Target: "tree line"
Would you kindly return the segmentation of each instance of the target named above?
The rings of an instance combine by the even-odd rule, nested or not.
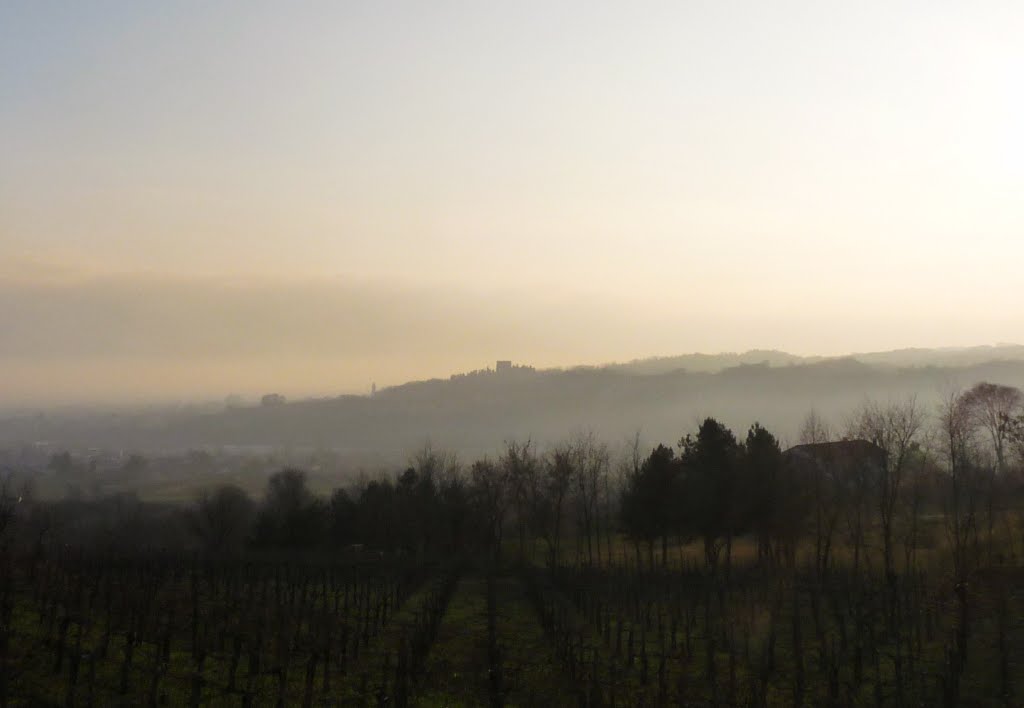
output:
[[[759,563],[794,564],[801,541],[807,541],[819,572],[826,572],[840,546],[849,548],[854,565],[866,564],[868,547],[878,545],[881,571],[890,574],[908,566],[934,529],[926,530],[920,520],[925,511],[942,515],[946,536],[965,550],[968,542],[978,549],[998,531],[1001,511],[1014,499],[1024,457],[1024,397],[1018,389],[983,382],[967,390],[950,393],[936,410],[927,410],[912,398],[887,403],[865,402],[836,431],[812,411],[801,428],[798,444],[785,450],[775,434],[755,422],[742,438],[710,416],[671,446],[660,443],[645,455],[638,435],[618,453],[589,433],[542,451],[531,441],[509,441],[496,458],[484,458],[463,466],[454,455],[425,447],[399,475],[371,480],[321,499],[310,491],[302,471],[288,468],[270,477],[264,499],[258,504],[237,487],[224,486],[203,495],[191,511],[190,526],[208,551],[223,552],[248,545],[259,548],[363,547],[381,551],[417,554],[478,548],[496,553],[541,554],[551,566],[565,559],[598,566],[617,552],[615,541],[624,537],[633,545],[635,563],[668,564],[670,549],[698,540],[706,566],[730,570],[736,538],[751,538]]]
[[[752,539],[759,563],[793,564],[804,540],[820,573],[826,573],[839,547],[849,548],[855,567],[866,562],[870,544],[879,544],[882,571],[891,574],[911,563],[930,532],[921,522],[925,511],[942,516],[944,532],[964,563],[975,552],[993,553],[991,542],[1017,492],[1024,453],[1024,394],[1015,388],[983,382],[967,390],[948,393],[936,410],[927,410],[912,398],[886,403],[867,401],[834,429],[812,411],[805,420],[796,445],[784,450],[777,436],[756,422],[742,438],[710,416],[672,445],[658,444],[645,453],[638,434],[618,451],[592,434],[582,434],[541,452],[533,441],[508,441],[497,456],[463,464],[455,455],[425,446],[402,472],[336,490],[326,498],[312,493],[305,472],[289,467],[270,476],[263,499],[257,501],[238,486],[222,485],[204,492],[186,512],[136,510],[132,534],[109,530],[111,538],[145,538],[155,525],[178,528],[207,553],[222,554],[248,549],[282,550],[348,548],[417,555],[476,550],[543,557],[549,566],[565,561],[594,566],[613,559],[625,537],[633,547],[633,562],[666,565],[671,549],[697,540],[706,566],[730,571],[736,538]],[[16,503],[23,495],[6,475],[0,494],[0,530],[9,527],[24,505]],[[33,534],[55,533],[52,508],[44,514],[36,506],[36,518],[28,519]],[[102,518],[117,516],[129,502],[107,498]],[[159,542],[174,543],[153,530]]]

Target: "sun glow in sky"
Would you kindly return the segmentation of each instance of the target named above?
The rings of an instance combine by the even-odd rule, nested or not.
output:
[[[220,395],[233,391],[337,392],[484,366],[498,357],[558,366],[681,352],[770,348],[824,354],[912,346],[964,345],[1024,339],[1024,5],[1018,2],[820,2],[511,3],[15,2],[0,7],[0,394],[20,401]]]

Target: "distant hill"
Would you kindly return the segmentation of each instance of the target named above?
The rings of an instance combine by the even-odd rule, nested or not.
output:
[[[856,354],[852,356],[863,363],[889,366],[908,367],[935,366],[955,367],[972,366],[995,361],[1024,361],[1024,345],[1008,344],[1001,344],[992,346],[980,346],[961,348],[947,348],[929,349],[911,348],[884,352]]]
[[[714,373],[735,366],[766,363],[770,366],[781,366],[802,363],[810,363],[821,359],[821,357],[803,357],[776,350],[751,350],[743,353],[693,354],[638,359],[622,364],[610,364],[603,368],[639,375],[655,375],[680,370],[694,372]]]
[[[773,367],[815,363],[830,359],[822,356],[800,356],[777,350],[751,350],[742,353],[694,354],[637,359],[626,363],[609,364],[605,368],[640,375],[653,375],[680,370],[713,373],[737,366],[753,364],[766,364]],[[831,359],[853,359],[864,363],[882,366],[908,367],[935,366],[958,367],[975,365],[995,361],[1024,361],[1024,345],[1001,344],[993,346],[980,346],[960,348],[911,348],[880,352],[859,353]]]
[[[779,352],[753,352],[731,355],[670,357],[618,365],[560,370],[513,369],[499,373],[489,370],[381,389],[375,396],[341,396],[260,406],[135,412],[131,415],[46,413],[0,420],[0,446],[44,440],[54,445],[147,450],[180,450],[196,447],[319,447],[399,461],[426,441],[458,451],[466,457],[496,453],[504,440],[531,438],[543,446],[583,430],[592,430],[610,443],[620,443],[639,429],[646,443],[674,443],[707,415],[718,417],[740,434],[757,420],[786,440],[793,443],[801,420],[812,407],[840,429],[846,416],[867,397],[884,400],[913,394],[929,408],[952,386],[968,386],[983,380],[1024,387],[1024,347],[1002,346],[952,350],[908,350],[834,358],[799,358]],[[711,372],[696,369],[695,363],[710,368],[714,362],[742,361]],[[689,361],[690,369],[675,365]]]

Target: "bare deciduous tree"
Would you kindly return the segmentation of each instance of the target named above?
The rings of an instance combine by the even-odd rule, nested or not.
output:
[[[885,452],[882,467],[872,485],[881,525],[885,571],[891,583],[895,576],[893,545],[894,517],[911,465],[915,463],[914,454],[918,449],[925,415],[913,396],[904,400],[884,405],[869,401],[864,404],[849,423],[849,436],[869,441]]]
[[[1003,475],[1007,471],[1006,452],[1007,443],[1012,437],[1015,422],[1024,407],[1024,393],[1013,387],[985,382],[980,382],[961,395],[961,403],[976,425],[987,432],[991,442],[998,472]]]
[[[939,405],[938,416],[938,453],[944,461],[947,473],[947,488],[944,497],[945,522],[953,551],[954,574],[958,583],[966,581],[974,554],[970,551],[970,540],[977,535],[976,509],[978,489],[977,480],[977,442],[971,414],[963,399],[962,392],[954,390],[948,393]]]
[[[627,442],[624,450],[616,466],[616,475],[617,496],[619,500],[620,512],[625,500],[626,493],[635,483],[640,474],[644,459],[639,429]],[[634,534],[633,538],[637,567],[642,567],[642,558],[640,538]]]
[[[560,445],[551,450],[545,462],[545,470],[544,499],[537,504],[539,529],[547,547],[549,565],[554,568],[561,556],[561,542],[563,534],[563,523],[566,505],[576,472],[573,451],[570,446]]]
[[[436,448],[428,442],[414,454],[410,461],[412,467],[417,470],[419,475],[430,478],[439,484],[450,481],[461,474],[461,466],[457,454],[451,451]]]
[[[480,512],[487,527],[487,544],[496,557],[500,558],[502,547],[503,533],[508,503],[508,483],[503,466],[495,465],[491,460],[484,458],[473,463],[470,474],[475,506]]]
[[[513,441],[506,443],[505,450],[499,462],[510,493],[510,501],[515,508],[517,533],[519,540],[519,550],[521,558],[525,557],[527,540],[530,529],[533,505],[540,492],[540,464],[531,440],[524,443]]]
[[[572,446],[575,458],[576,478],[576,501],[580,531],[586,548],[586,557],[589,564],[593,564],[595,559],[594,537],[597,536],[597,560],[600,564],[600,535],[599,500],[604,477],[607,476],[610,457],[606,445],[597,441],[593,432],[578,435]]]
[[[822,464],[822,460],[814,460],[812,464],[801,465],[802,476],[809,485],[814,509],[815,555],[815,569],[819,579],[823,578],[829,567],[834,535],[840,516],[840,488],[834,479],[835,465]],[[799,438],[801,445],[818,445],[833,441],[831,429],[813,408],[807,415],[802,424]]]
[[[799,435],[799,440],[800,444],[817,444],[831,441],[833,438],[830,427],[824,419],[820,417],[816,410],[812,408],[804,419],[802,423]]]

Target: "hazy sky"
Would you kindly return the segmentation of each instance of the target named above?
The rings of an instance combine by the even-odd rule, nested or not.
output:
[[[234,391],[335,392],[485,366],[497,357],[556,366],[673,353],[775,347],[803,354],[1024,340],[1024,2],[512,2],[58,2],[11,0],[0,5],[0,398],[11,401],[218,396]]]

